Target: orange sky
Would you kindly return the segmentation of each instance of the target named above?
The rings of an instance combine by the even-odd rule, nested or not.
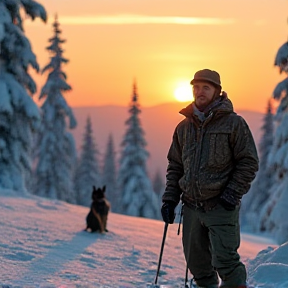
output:
[[[286,21],[288,14],[288,0],[139,0],[38,0],[48,11],[49,20],[46,25],[38,20],[34,22],[26,19],[24,27],[41,68],[49,62],[49,54],[45,49],[52,34],[52,23],[56,12],[61,25],[62,37],[68,41],[63,46],[65,51],[64,56],[71,61],[62,68],[68,75],[67,81],[74,89],[65,95],[70,106],[94,106],[112,104],[125,106],[130,102],[133,80],[137,81],[141,106],[151,106],[166,102],[175,101],[174,92],[181,82],[189,83],[196,71],[203,68],[214,69],[220,73],[222,80],[222,87],[228,94],[236,109],[246,109],[264,112],[276,84],[282,80],[285,75],[279,75],[277,68],[273,66],[277,49],[287,40],[288,26]],[[37,82],[39,91],[46,79],[47,74],[40,76],[33,73],[33,77]],[[33,97],[38,98],[38,93]]]

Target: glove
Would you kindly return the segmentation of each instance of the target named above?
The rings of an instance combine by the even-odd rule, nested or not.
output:
[[[173,224],[175,217],[175,211],[174,213],[175,208],[177,205],[178,204],[172,201],[167,201],[165,202],[164,202],[161,208],[161,212],[163,220],[166,223]]]
[[[219,199],[219,202],[227,211],[231,211],[235,210],[236,206],[240,204],[240,199],[235,196],[235,192],[231,189],[230,188],[226,188],[224,192],[222,194]]]

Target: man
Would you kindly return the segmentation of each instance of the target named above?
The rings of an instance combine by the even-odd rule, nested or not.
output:
[[[198,287],[213,288],[218,287],[218,274],[221,279],[221,287],[230,288],[246,288],[246,270],[237,251],[240,244],[239,211],[241,198],[248,191],[258,169],[258,157],[254,141],[248,126],[242,117],[233,112],[233,107],[225,92],[221,92],[221,83],[219,74],[215,71],[205,69],[196,72],[190,84],[193,85],[193,93],[195,101],[187,107],[180,111],[186,118],[179,123],[175,130],[172,143],[168,153],[168,165],[166,179],[166,186],[161,211],[164,222],[172,224],[174,220],[174,210],[181,197],[183,204],[183,232],[182,239],[184,252],[187,265]]]

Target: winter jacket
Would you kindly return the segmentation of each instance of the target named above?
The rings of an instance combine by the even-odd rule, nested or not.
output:
[[[194,113],[194,102],[180,111],[186,118],[179,123],[176,128],[173,135],[173,140],[168,153],[168,165],[166,179],[166,188],[162,198],[163,201],[171,201],[178,203],[182,193],[182,201],[187,204],[203,203],[209,199],[214,199],[225,191],[233,194],[232,196],[240,199],[249,189],[258,169],[258,159],[256,147],[250,130],[245,120],[234,112],[232,104],[225,93],[220,96],[216,99],[205,113],[206,118],[202,123]]]

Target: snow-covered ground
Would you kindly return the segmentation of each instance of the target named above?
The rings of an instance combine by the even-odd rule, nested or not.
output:
[[[113,288],[144,287],[148,284],[154,283],[164,228],[164,223],[160,221],[126,216],[113,213],[109,213],[108,226],[109,233],[101,234],[84,232],[86,215],[88,208],[32,196],[18,197],[11,191],[1,190],[0,198],[0,287],[59,288],[88,288],[92,287]],[[241,258],[247,265],[249,276],[249,283],[268,288],[272,287],[283,288],[288,288],[288,243],[279,247],[270,240],[254,235],[242,234],[242,243],[240,249]],[[175,287],[184,287],[185,267],[181,243],[181,236],[177,236],[178,224],[169,225],[163,255],[161,269],[157,284],[169,284]]]

